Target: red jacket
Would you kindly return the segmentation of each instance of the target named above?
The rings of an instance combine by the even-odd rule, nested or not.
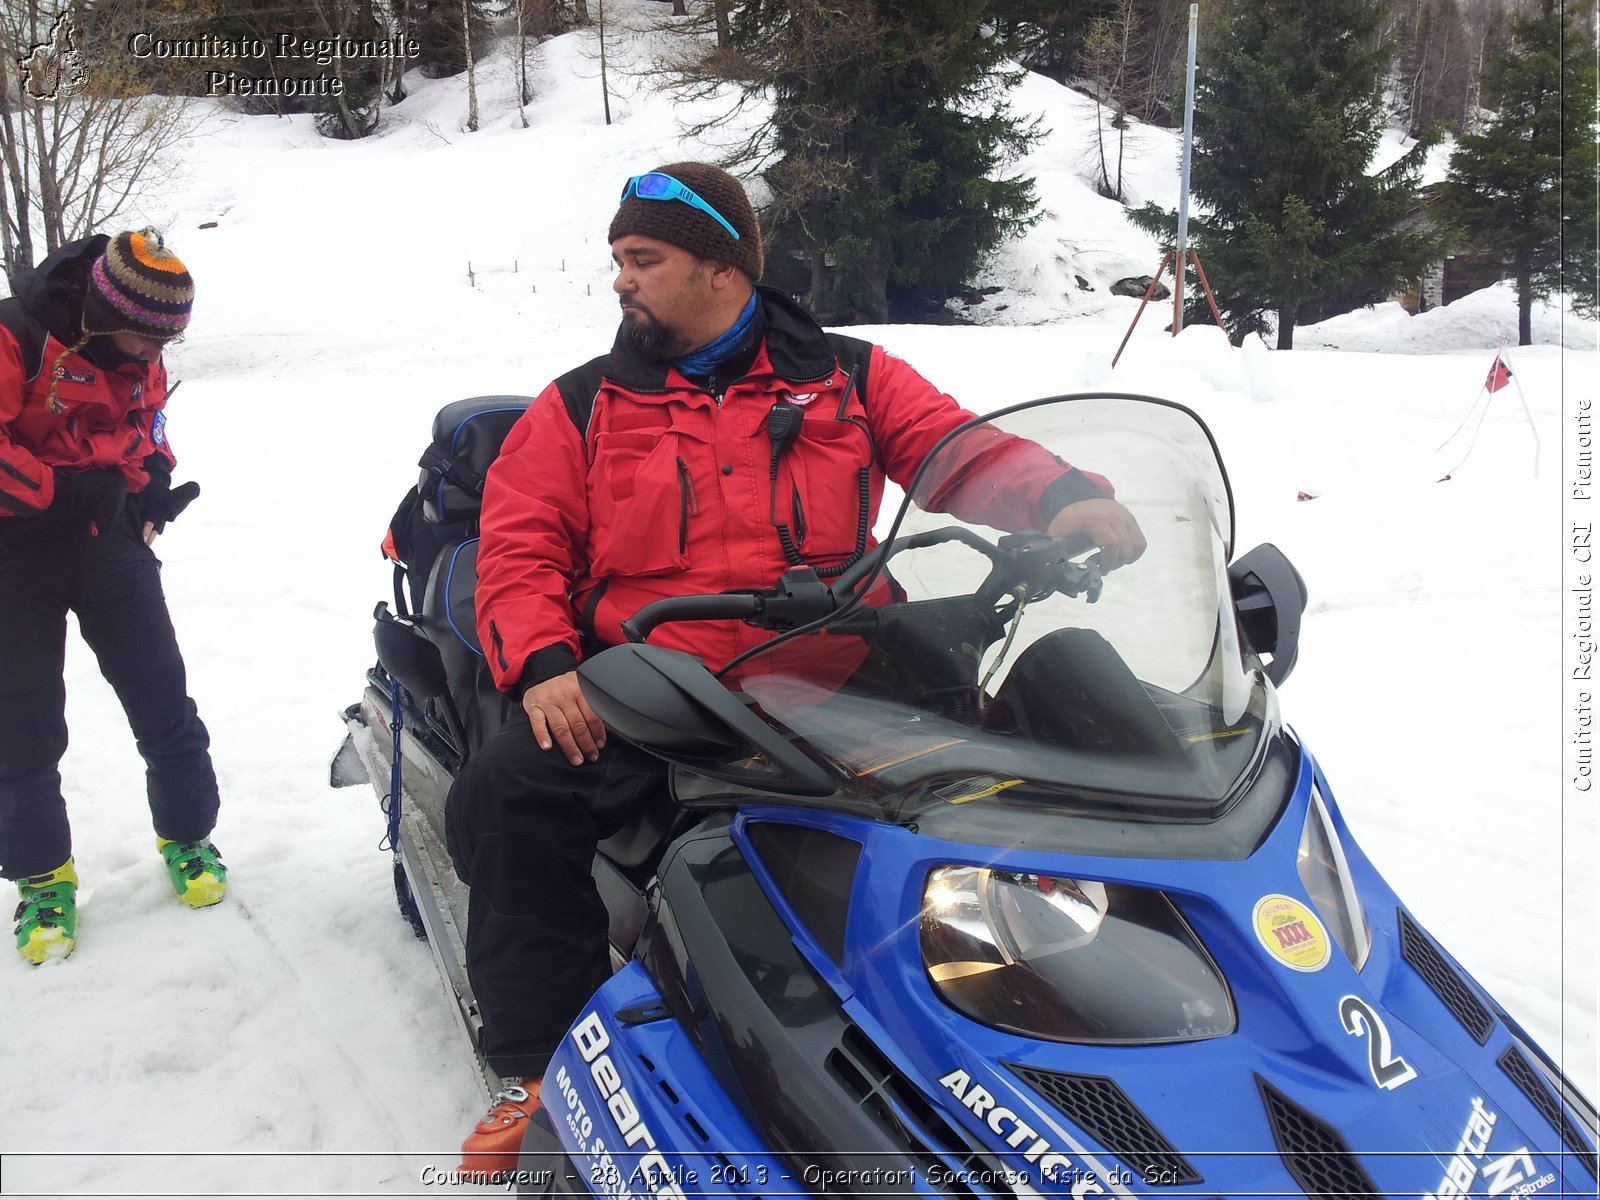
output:
[[[487,477],[482,511],[476,608],[481,643],[498,686],[513,691],[573,669],[579,657],[579,630],[605,645],[622,642],[619,622],[660,597],[770,586],[789,565],[775,523],[784,524],[807,563],[821,568],[844,561],[857,549],[860,467],[869,469],[868,529],[876,521],[885,476],[905,487],[936,442],[973,415],[881,347],[872,347],[866,388],[841,405],[846,377],[820,327],[785,297],[760,288],[759,341],[747,370],[716,397],[669,367],[644,362],[619,347],[598,362],[604,370],[586,433],[576,426],[555,383],[544,390],[510,432]],[[1069,497],[1053,487],[1057,502],[1105,493],[1097,484],[1030,444],[1028,462],[1008,459],[1013,512],[996,515],[997,526],[1043,528],[1052,514],[1038,511],[1044,490],[1068,475],[1080,484]],[[652,643],[691,651],[713,668],[773,635],[738,621],[668,623],[651,635]],[[766,414],[782,398],[803,407],[801,433],[782,456],[774,487]]]
[[[68,347],[60,339],[77,320],[64,306],[62,280],[97,257],[105,240],[102,235],[59,248],[35,271],[18,274],[15,296],[0,302],[0,521],[45,510],[55,498],[54,468],[117,468],[126,480],[129,492],[140,492],[150,480],[144,460],[156,453],[169,469],[176,462],[165,439],[163,410],[168,385],[163,365],[129,361],[108,371],[76,353],[63,356]]]

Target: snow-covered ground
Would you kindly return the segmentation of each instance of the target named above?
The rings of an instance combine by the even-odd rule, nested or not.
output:
[[[573,35],[543,47],[527,129],[509,106],[510,66],[492,59],[479,83],[486,128],[464,133],[464,81],[418,81],[377,137],[355,145],[319,140],[307,120],[213,114],[190,147],[184,177],[127,222],[158,221],[199,281],[195,324],[168,364],[183,386],[168,411],[181,479],[198,478],[205,494],[157,544],[196,699],[212,733],[225,804],[216,836],[234,872],[226,904],[192,913],[167,893],[144,807],[142,770],[116,701],[75,638],[68,658],[72,746],[63,765],[83,886],[80,944],[71,959],[36,969],[0,952],[0,1195],[368,1195],[430,1192],[422,1168],[448,1169],[482,1098],[429,955],[395,913],[379,815],[369,790],[330,790],[326,768],[371,657],[370,612],[391,586],[377,546],[442,402],[481,393],[527,393],[608,346],[617,319],[604,229],[626,175],[711,149],[682,141],[671,103],[622,73],[606,126],[591,42]],[[1597,1093],[1596,806],[1564,788],[1571,718],[1563,703],[1564,419],[1596,391],[1595,326],[1542,309],[1536,346],[1509,352],[1517,383],[1474,411],[1497,344],[1515,325],[1514,299],[1498,288],[1419,318],[1382,308],[1299,330],[1297,351],[1231,350],[1214,329],[1168,338],[1148,311],[1115,372],[1109,364],[1138,303],[1106,294],[1109,281],[1154,270],[1160,251],[1085,183],[1093,108],[1079,96],[1030,77],[1017,100],[1053,129],[1022,166],[1038,178],[1046,217],[978,282],[1006,288],[972,311],[978,327],[884,327],[866,331],[980,411],[1035,395],[1105,386],[1166,396],[1194,406],[1215,429],[1233,479],[1242,547],[1273,540],[1298,564],[1312,589],[1298,669],[1282,693],[1284,713],[1317,754],[1361,843],[1415,912],[1594,1097]],[[1176,146],[1170,134],[1142,129],[1134,198],[1174,202]]]

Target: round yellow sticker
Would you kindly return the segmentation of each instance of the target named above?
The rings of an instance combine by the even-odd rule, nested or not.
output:
[[[1330,941],[1322,925],[1309,907],[1292,897],[1276,894],[1266,896],[1257,902],[1253,915],[1254,931],[1264,947],[1277,959],[1294,970],[1305,972],[1319,971],[1328,962],[1330,955]]]

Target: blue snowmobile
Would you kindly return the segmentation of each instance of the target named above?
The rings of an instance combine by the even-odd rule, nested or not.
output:
[[[579,668],[586,699],[614,733],[671,763],[672,797],[600,849],[594,874],[609,907],[616,972],[580,1014],[549,1067],[516,1182],[528,1196],[1304,1196],[1525,1197],[1596,1193],[1596,1111],[1523,1029],[1427,934],[1354,843],[1317,763],[1279,719],[1275,688],[1292,670],[1306,591],[1292,565],[1271,545],[1234,559],[1231,493],[1210,432],[1189,409],[1152,398],[1092,393],[1021,404],[958,428],[928,457],[884,541],[834,577],[795,567],[768,590],[660,600],[624,626],[632,641],[596,654]],[[336,778],[372,777],[389,805],[403,901],[429,937],[470,1032],[475,1015],[459,952],[465,909],[442,851],[442,792],[473,743],[505,709],[471,659],[470,536],[437,551],[417,618],[379,618],[380,657],[335,767]],[[1109,476],[1150,542],[1138,563],[1103,573],[1093,549],[984,522],[1006,481],[994,455],[1019,438]],[[778,635],[715,674],[693,657],[646,641],[665,621],[743,619]],[[435,437],[483,452],[500,398],[447,408]]]

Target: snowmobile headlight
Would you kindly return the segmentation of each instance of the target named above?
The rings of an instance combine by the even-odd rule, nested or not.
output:
[[[1061,1042],[1125,1044],[1200,1040],[1232,1033],[1236,1023],[1231,997],[1212,959],[1165,895],[1154,890],[1088,880],[950,864],[932,870],[925,885],[921,923],[921,946],[928,977],[942,999],[970,1018],[998,1029]]]
[[[1310,804],[1297,855],[1297,867],[1300,878],[1313,904],[1329,928],[1335,940],[1357,971],[1362,970],[1371,947],[1370,927],[1352,880],[1347,860],[1340,840],[1319,790],[1313,786]]]

